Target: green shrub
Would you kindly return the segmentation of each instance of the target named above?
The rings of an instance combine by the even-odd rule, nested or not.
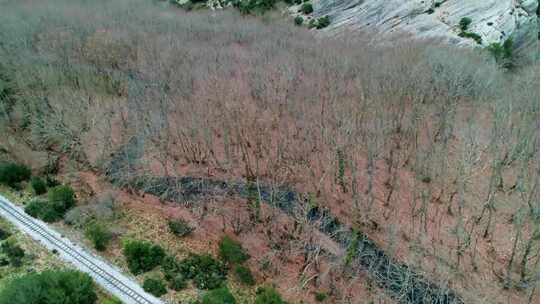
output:
[[[19,246],[14,243],[14,242],[7,241],[2,244],[0,248],[2,253],[6,255],[11,265],[15,267],[18,267],[22,265],[22,261],[25,255],[25,253],[23,249]]]
[[[170,289],[177,291],[179,291],[186,288],[187,286],[187,281],[185,277],[181,274],[179,273],[170,278],[169,281],[169,285]]]
[[[168,255],[164,257],[161,263],[161,269],[164,275],[166,280],[170,281],[171,280],[178,274],[182,274],[180,266],[181,262],[177,260],[174,256]]]
[[[468,17],[465,17],[461,19],[459,23],[459,27],[462,33],[468,30],[470,25],[471,25],[472,21],[472,19]]]
[[[465,38],[469,38],[475,40],[476,43],[481,44],[482,44],[483,41],[481,36],[475,33],[469,32],[462,32],[458,35],[461,37]]]
[[[72,188],[66,185],[59,185],[61,186],[56,186],[49,191],[48,196],[48,201],[54,205],[56,209],[64,214],[68,210],[74,206],[76,202],[75,194]]]
[[[202,289],[214,289],[220,287],[226,279],[227,270],[223,264],[216,260],[212,257],[208,255],[199,255],[187,260],[187,265],[192,265],[191,267],[195,270],[195,274],[193,278],[193,282],[197,288]]]
[[[179,237],[183,237],[189,235],[195,229],[189,225],[185,220],[181,219],[176,219],[174,220],[169,220],[168,223],[169,230],[175,235]]]
[[[512,38],[508,38],[503,44],[503,54],[505,59],[508,59],[512,57],[513,55],[514,47],[514,43]]]
[[[85,237],[89,239],[93,244],[95,249],[99,251],[104,251],[111,240],[113,236],[111,232],[105,226],[101,224],[96,222],[91,222],[85,229],[84,233]]]
[[[503,44],[497,43],[493,43],[488,46],[487,49],[491,54],[494,58],[497,63],[506,68],[513,68],[513,62],[512,58],[513,56],[514,46],[513,39],[509,37]]]
[[[304,21],[304,19],[300,16],[298,16],[294,18],[294,23],[298,26],[302,25]]]
[[[159,279],[147,278],[144,281],[143,285],[143,289],[153,295],[157,297],[159,297],[167,293],[167,290],[165,285],[163,281]]]
[[[313,5],[312,4],[308,2],[304,2],[301,6],[300,8],[300,12],[307,15],[312,14],[314,11]]]
[[[251,286],[255,284],[255,280],[250,269],[248,267],[241,265],[237,265],[234,270],[234,273],[237,279],[244,284],[247,285]]]
[[[425,183],[430,183],[432,180],[430,176],[428,175],[422,175],[421,177],[421,181]]]
[[[46,175],[46,183],[47,187],[55,187],[60,185],[60,182],[53,177],[48,175],[47,177]]]
[[[231,264],[240,264],[244,262],[250,258],[249,254],[245,250],[240,243],[234,240],[227,236],[225,236],[220,240],[218,249],[220,258],[225,262]]]
[[[490,52],[497,62],[499,62],[499,60],[503,58],[503,55],[504,53],[502,45],[499,43],[491,43],[487,48],[488,51]]]
[[[315,295],[315,300],[318,302],[322,302],[327,299],[327,294],[324,292],[316,292]]]
[[[124,304],[121,301],[115,298],[111,298],[113,299],[106,299],[99,304]]]
[[[30,184],[33,190],[36,195],[40,195],[43,194],[47,192],[47,185],[45,181],[39,177],[32,177],[30,181]]]
[[[160,264],[165,256],[165,252],[160,246],[151,244],[152,243],[141,241],[126,241],[124,244],[123,253],[126,258],[128,265],[129,270],[135,275],[143,273],[151,270]]]
[[[202,300],[202,304],[236,304],[236,301],[234,297],[226,287],[223,287],[218,289],[212,290],[208,292],[203,296]]]
[[[269,10],[273,9],[277,1],[278,0],[233,0],[232,2],[233,6],[239,9],[241,13],[245,14],[249,14],[254,13],[263,14]]]
[[[312,4],[310,3],[305,3],[301,5],[300,11],[305,14],[309,14],[313,13],[314,10]]]
[[[48,197],[48,201],[34,200],[28,203],[25,208],[26,213],[34,217],[41,219],[46,222],[54,222],[62,219],[66,212],[75,205],[75,195],[73,190],[68,186],[57,186],[49,190]]]
[[[96,304],[97,297],[92,279],[86,274],[76,271],[43,271],[45,272],[27,274],[8,283],[0,292],[0,304],[23,304],[40,303],[47,304],[54,303],[77,304]]]
[[[265,287],[263,288],[258,288],[256,297],[255,302],[255,304],[283,304],[285,303],[282,299],[280,295],[274,288],[269,287]]]
[[[165,258],[162,263],[162,270],[170,284],[173,284],[173,280],[177,279],[177,275],[181,275],[184,280],[192,280],[198,289],[214,289],[220,287],[226,279],[227,269],[223,263],[215,259],[209,255],[192,255],[181,261],[171,256]]]
[[[331,21],[329,16],[325,16],[318,19],[316,28],[318,29],[322,29],[328,27],[330,25]]]
[[[55,205],[47,201],[40,200],[38,199],[34,199],[27,204],[25,208],[25,212],[31,216],[37,218],[41,219],[46,222],[54,222],[60,220],[63,216],[63,212],[58,210]]]
[[[12,187],[16,187],[20,182],[25,181],[29,179],[31,175],[31,170],[27,166],[19,164],[13,163],[0,163],[0,183]]]
[[[0,241],[2,241],[10,237],[11,235],[12,234],[8,231],[1,228],[0,229]]]

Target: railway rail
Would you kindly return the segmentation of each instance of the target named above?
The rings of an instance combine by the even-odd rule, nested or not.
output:
[[[30,236],[39,241],[46,247],[51,250],[56,250],[62,258],[70,262],[80,270],[90,275],[101,286],[126,304],[164,304],[161,300],[145,292],[138,284],[98,257],[88,252],[83,248],[76,245],[55,231],[44,223],[27,215],[22,209],[16,206],[4,197],[0,195],[0,214]]]

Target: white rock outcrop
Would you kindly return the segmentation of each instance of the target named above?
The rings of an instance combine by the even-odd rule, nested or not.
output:
[[[474,41],[470,39],[459,37],[459,23],[462,18],[467,17],[473,19],[468,31],[482,36],[483,45],[503,41],[512,36],[514,40],[521,41],[523,37],[532,34],[536,37],[538,30],[538,17],[536,12],[539,0],[377,0],[312,0],[315,9],[314,17],[329,15],[333,23],[324,31],[337,32],[344,30],[356,30],[377,31],[383,33],[410,33],[416,36],[426,38],[430,37],[441,38],[453,44],[475,45]]]

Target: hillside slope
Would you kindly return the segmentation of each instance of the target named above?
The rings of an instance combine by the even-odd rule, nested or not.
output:
[[[329,15],[332,19],[332,24],[327,30],[332,31],[355,30],[361,29],[370,31],[375,30],[387,33],[409,32],[419,37],[436,37],[441,38],[453,44],[474,44],[473,40],[459,37],[459,23],[462,18],[467,17],[472,19],[470,31],[481,36],[484,45],[503,41],[512,36],[519,42],[526,39],[522,39],[538,32],[537,0],[404,0],[314,0],[315,16]]]

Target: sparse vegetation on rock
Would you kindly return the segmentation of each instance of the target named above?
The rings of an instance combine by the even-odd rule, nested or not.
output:
[[[460,37],[473,39],[476,43],[481,44],[482,44],[482,37],[479,35],[475,33],[469,31],[469,28],[473,21],[470,17],[465,17],[460,20],[459,25],[460,31],[459,35]]]

